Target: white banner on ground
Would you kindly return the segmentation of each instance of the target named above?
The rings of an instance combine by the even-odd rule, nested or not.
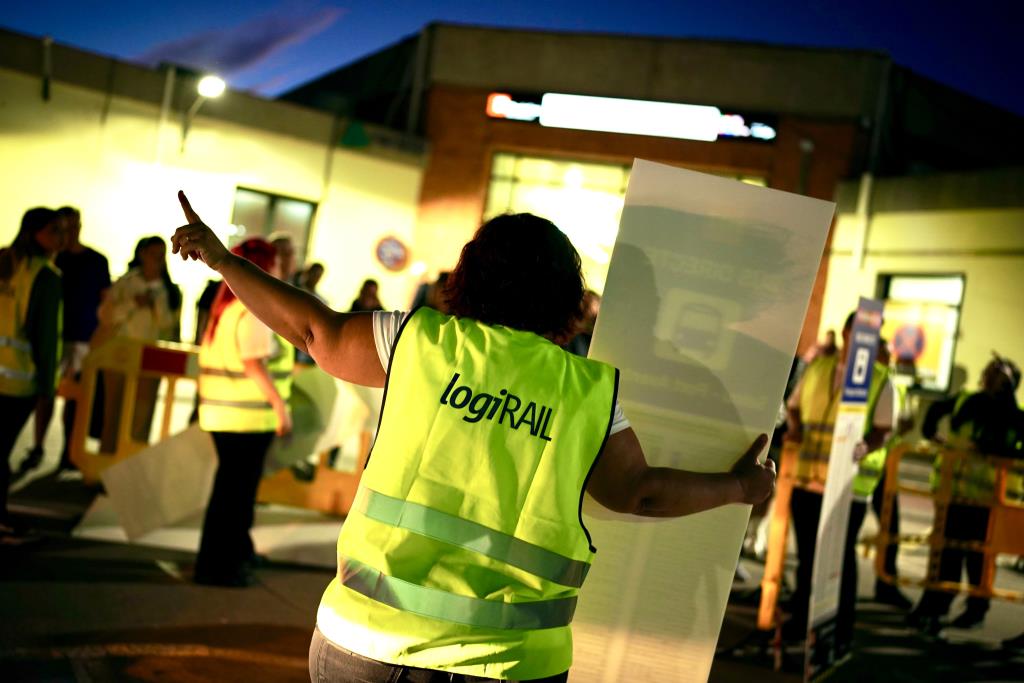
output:
[[[862,440],[866,423],[869,392],[878,345],[884,303],[861,297],[849,338],[843,385],[835,422],[817,534],[808,617],[808,632],[804,679],[810,680],[833,665],[837,659],[836,623],[839,607],[844,558],[852,497],[852,483],[858,469],[853,456],[856,445]]]
[[[217,465],[216,453],[211,436],[194,424],[187,429],[111,466],[103,471],[101,478],[112,505],[129,540],[134,540],[152,531],[169,526],[205,509],[210,494]]]
[[[590,356],[621,368],[619,398],[651,464],[700,471],[727,471],[760,432],[772,432],[834,208],[832,203],[639,160],[634,164]],[[587,498],[584,517],[598,551],[574,619],[575,655],[571,678],[574,682],[659,681],[705,681],[708,676],[750,509],[733,505],[682,519],[656,521],[605,512]]]

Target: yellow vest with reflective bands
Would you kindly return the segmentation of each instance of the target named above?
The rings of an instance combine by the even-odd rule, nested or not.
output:
[[[199,426],[206,431],[229,432],[264,432],[276,430],[277,420],[273,408],[255,382],[246,376],[238,342],[239,323],[243,316],[251,315],[240,301],[235,300],[224,309],[212,339],[205,340],[200,349],[199,358],[200,371],[199,380]],[[292,347],[282,338],[276,335],[277,351],[267,362],[267,368],[280,397],[286,401],[290,397],[294,359]]]
[[[841,398],[842,388],[835,388],[834,379],[839,354],[817,358],[804,372],[800,393],[800,412],[803,431],[796,471],[797,482],[824,482],[826,478],[835,422]],[[873,369],[866,408],[865,435],[871,430],[875,408],[888,372],[886,367],[876,362]]]
[[[383,662],[499,679],[535,679],[568,671],[572,660],[571,617],[594,551],[579,512],[586,481],[609,432],[617,387],[617,371],[608,365],[572,355],[534,334],[447,316],[423,307],[408,317],[393,350],[378,434],[354,504],[339,536],[339,572],[323,595],[317,623],[326,638],[351,651]]]
[[[860,462],[853,481],[853,495],[858,498],[866,498],[872,495],[883,475],[888,454],[891,449],[901,442],[901,437],[897,435],[895,428],[892,434],[882,447],[867,454]],[[901,415],[907,396],[906,388],[902,386],[894,386],[894,398],[897,402],[897,410]]]
[[[996,468],[988,460],[985,454],[978,452],[972,441],[973,422],[964,422],[955,433],[950,434],[950,446],[968,454],[954,465],[952,481],[952,495],[956,498],[982,502],[992,501],[995,492]],[[1018,464],[1008,470],[1005,491],[1006,500],[1018,505],[1024,503],[1024,467]],[[940,481],[943,455],[939,454],[934,461],[930,481],[932,491],[937,490]],[[966,391],[959,394],[950,418],[955,418],[967,400],[972,394]]]
[[[32,352],[26,329],[27,317],[33,286],[40,271],[46,267],[59,275],[59,270],[47,259],[37,256],[21,261],[10,281],[0,282],[0,394],[12,396],[31,396],[39,393],[39,381],[51,382],[54,388],[59,378],[59,363],[53,363],[58,370],[53,378],[38,378]],[[62,308],[58,311],[57,334],[57,359],[60,359],[61,333],[63,312]]]

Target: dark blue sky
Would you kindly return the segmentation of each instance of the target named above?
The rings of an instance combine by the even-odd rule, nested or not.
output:
[[[34,35],[52,35],[56,41],[127,59],[155,62],[161,59],[221,70],[231,86],[271,96],[412,34],[433,20],[511,27],[757,41],[797,45],[885,50],[901,65],[1024,116],[1023,45],[1024,13],[1018,0],[910,0],[843,0],[815,2],[804,0],[647,1],[603,3],[593,0],[499,2],[453,0],[429,2],[369,0],[252,0],[228,5],[194,0],[152,2],[57,0],[31,2],[6,0],[0,19],[0,25]]]

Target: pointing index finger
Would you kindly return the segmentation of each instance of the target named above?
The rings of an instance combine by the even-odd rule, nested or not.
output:
[[[188,199],[183,191],[179,190],[178,194],[178,198],[186,218],[190,224],[202,223],[202,221],[192,208]]]

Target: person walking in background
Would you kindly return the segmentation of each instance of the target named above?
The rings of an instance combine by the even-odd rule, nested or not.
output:
[[[61,364],[62,377],[75,382],[80,380],[82,362],[89,351],[89,343],[99,324],[97,313],[103,297],[111,284],[107,258],[92,248],[83,244],[80,239],[82,225],[80,213],[77,208],[66,206],[56,211],[62,221],[65,240],[65,247],[57,256],[55,262],[62,275],[63,291],[63,356]],[[68,446],[74,423],[77,401],[65,400],[63,412],[64,444],[58,469],[72,469]]]
[[[98,309],[100,325],[91,344],[95,349],[114,337],[124,337],[144,341],[178,341],[182,296],[180,290],[171,280],[167,269],[165,241],[156,235],[139,239],[127,273],[113,284]],[[124,388],[124,377],[116,373],[104,372],[104,414],[101,452],[114,452],[121,416],[120,411]],[[151,377],[139,377],[132,419],[131,435],[136,442],[148,443],[160,379]]]
[[[322,598],[310,650],[310,672],[316,681],[478,680],[566,680],[572,661],[571,621],[579,590],[596,551],[579,514],[584,491],[612,511],[659,517],[677,517],[732,503],[758,503],[769,495],[774,485],[774,467],[757,464],[768,437],[760,434],[729,472],[699,473],[648,466],[642,448],[617,402],[618,370],[564,351],[584,294],[579,255],[564,234],[549,221],[527,214],[497,216],[483,225],[464,248],[447,290],[453,316],[423,306],[414,312],[336,313],[302,290],[285,285],[227,251],[179,193],[188,224],[171,238],[175,250],[217,269],[252,313],[314,357],[320,368],[346,381],[389,389],[377,438],[338,543],[338,571]]]
[[[10,460],[15,443],[30,414],[35,411],[34,445],[29,457],[37,463],[41,458],[44,439],[52,414],[54,398],[59,376],[59,363],[61,354],[62,294],[61,276],[51,259],[63,246],[62,223],[56,211],[40,207],[28,210],[23,216],[18,234],[11,245],[0,250],[0,416],[0,541],[15,539],[24,531],[15,526],[8,513],[7,500],[11,477]]]
[[[201,584],[240,587],[251,584],[250,566],[256,556],[249,532],[253,522],[255,500],[266,454],[275,435],[284,436],[290,432],[292,425],[287,403],[291,390],[293,355],[291,347],[249,312],[228,286],[220,289],[212,308],[210,321],[200,349],[199,405],[199,427],[211,434],[216,448],[218,466],[203,525],[201,541],[194,572],[194,581]],[[280,274],[276,250],[265,240],[253,237],[236,246],[231,252],[276,278]]]
[[[375,279],[365,279],[358,294],[357,298],[353,300],[349,312],[368,312],[385,310],[379,298],[378,293],[379,285]]]
[[[941,442],[937,435],[937,423],[946,414],[951,414],[949,446],[969,453],[953,472],[952,493],[960,502],[949,502],[943,535],[947,540],[983,542],[987,536],[991,504],[994,495],[995,471],[985,460],[985,455],[1012,457],[1018,454],[1018,444],[1023,436],[1020,411],[1014,398],[1021,379],[1021,371],[1015,363],[992,352],[994,356],[982,373],[980,392],[964,393],[949,400],[932,404],[921,427],[924,438]],[[971,586],[981,586],[985,558],[981,552],[945,546],[939,550],[939,580],[959,583],[965,565]],[[927,633],[936,634],[946,624],[942,621],[948,613],[955,594],[946,591],[926,590],[908,618],[910,624]],[[969,595],[965,611],[947,625],[956,628],[974,628],[983,622],[990,605],[989,598]],[[1018,477],[1015,483],[1007,482],[1007,495],[1019,499],[1024,496]],[[942,458],[941,454],[936,460],[932,476],[932,488],[936,490]]]

